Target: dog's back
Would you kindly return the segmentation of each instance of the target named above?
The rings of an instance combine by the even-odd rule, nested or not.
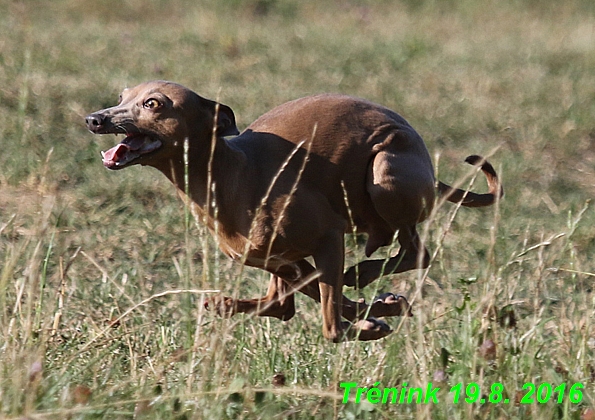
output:
[[[365,230],[365,226],[375,222],[378,216],[371,200],[366,180],[372,176],[370,166],[379,152],[388,151],[394,155],[415,156],[418,160],[417,171],[425,171],[433,184],[433,176],[431,160],[423,141],[406,120],[393,111],[365,100],[344,95],[323,94],[298,99],[279,106],[258,118],[239,136],[231,140],[229,144],[242,150],[250,161],[259,169],[259,179],[263,181],[261,195],[279,171],[279,167],[298,145],[303,143],[284,169],[279,181],[280,185],[291,186],[298,176],[304,159],[308,156],[308,161],[301,175],[300,184],[305,187],[315,189],[327,198],[336,212],[346,217],[350,217]],[[349,203],[351,216],[345,205]]]

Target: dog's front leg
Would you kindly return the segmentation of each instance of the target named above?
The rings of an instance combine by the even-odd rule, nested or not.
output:
[[[343,280],[344,251],[343,232],[331,232],[319,244],[318,251],[313,255],[317,270],[320,272],[319,285],[324,337],[334,342],[338,342],[344,339],[344,326],[341,321],[342,286]]]
[[[386,322],[371,318],[360,320],[353,324],[341,321],[343,298],[342,290],[343,282],[344,248],[343,235],[341,231],[327,236],[321,241],[317,252],[313,255],[317,268],[321,275],[319,279],[320,300],[322,308],[323,328],[323,335],[328,339],[334,342],[356,339],[364,341],[379,339],[389,335],[392,331]]]
[[[287,283],[280,277],[273,274],[270,279],[267,293],[264,297],[255,299],[236,299],[224,296],[215,296],[204,302],[207,309],[213,309],[223,316],[231,316],[237,313],[254,313],[259,316],[272,317],[285,321],[291,319],[295,314],[294,294]]]

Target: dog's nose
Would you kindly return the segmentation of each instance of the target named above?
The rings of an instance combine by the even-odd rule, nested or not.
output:
[[[87,126],[90,131],[94,132],[101,128],[103,126],[105,118],[102,115],[98,114],[89,114],[85,119]]]

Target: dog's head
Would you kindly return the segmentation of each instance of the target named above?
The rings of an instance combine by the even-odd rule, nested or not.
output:
[[[132,164],[153,165],[166,159],[180,159],[183,153],[184,142],[187,140],[193,148],[199,143],[209,141],[214,134],[218,137],[238,134],[233,111],[228,107],[201,97],[192,91],[178,84],[162,81],[152,81],[122,91],[118,105],[92,113],[86,117],[86,123],[89,130],[96,134],[122,134],[126,137],[116,146],[102,153],[104,166],[110,169],[121,169]]]

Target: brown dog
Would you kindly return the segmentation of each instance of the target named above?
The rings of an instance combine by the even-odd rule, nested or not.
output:
[[[218,236],[221,250],[231,257],[273,273],[267,295],[261,299],[239,300],[223,297],[216,300],[215,307],[226,313],[251,312],[286,320],[295,314],[293,291],[299,290],[322,304],[323,336],[335,342],[345,339],[371,340],[384,337],[391,332],[387,324],[372,317],[410,314],[407,300],[387,292],[370,305],[349,300],[342,295],[342,285],[362,287],[382,275],[426,267],[430,259],[416,232],[416,225],[426,218],[434,206],[436,186],[432,162],[422,139],[403,118],[391,110],[364,100],[342,95],[327,94],[308,97],[286,103],[261,116],[240,135],[229,140],[224,137],[238,134],[233,113],[229,107],[201,97],[187,88],[170,82],[154,81],[124,90],[117,106],[93,113],[85,119],[89,130],[96,134],[121,133],[127,135],[120,144],[103,153],[103,164],[110,169],[120,169],[135,164],[154,166],[169,178],[193,209]],[[344,233],[354,231],[368,234],[365,252],[367,257],[380,247],[391,244],[397,231],[401,250],[389,260],[367,260],[344,272]],[[490,193],[478,194],[458,190],[438,182],[438,190],[450,201],[476,207],[492,205],[502,193],[496,174],[491,165],[478,156],[471,156],[466,161],[480,165],[487,178]],[[313,257],[316,269],[307,259]],[[341,321],[342,316],[356,324]],[[307,284],[299,280],[310,278]]]

